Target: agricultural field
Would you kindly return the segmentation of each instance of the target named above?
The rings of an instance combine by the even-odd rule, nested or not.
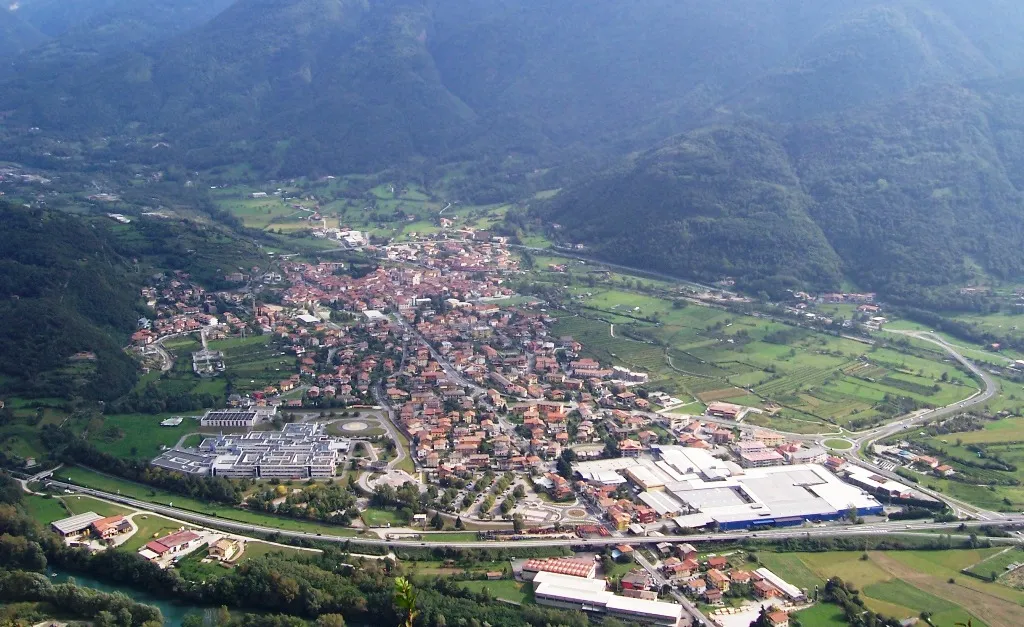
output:
[[[977,390],[976,384],[958,371],[945,352],[914,346],[903,352],[763,319],[698,305],[674,302],[663,298],[621,289],[574,286],[570,289],[581,308],[579,316],[564,314],[554,329],[557,335],[571,335],[583,344],[585,353],[600,360],[650,373],[652,387],[684,399],[688,396],[703,403],[725,401],[762,408],[767,413],[747,418],[753,422],[802,433],[834,432],[839,427],[855,430],[870,427],[917,407],[939,407],[966,398]]]
[[[1015,625],[1014,616],[1019,619],[1024,593],[962,574],[960,570],[1000,552],[1000,548],[972,550],[870,552],[866,554],[859,552],[789,553],[759,553],[760,562],[796,585],[813,592],[813,585],[822,585],[828,577],[838,576],[860,590],[869,609],[899,619],[916,617],[923,611],[932,612],[932,623],[937,627],[949,627],[971,620],[973,625]],[[803,623],[810,625],[832,625],[828,605],[811,614],[817,622]]]
[[[316,181],[299,180],[292,186],[277,190],[240,186],[226,187],[212,191],[212,197],[220,208],[238,217],[248,227],[284,235],[322,228],[344,228],[364,231],[373,236],[399,240],[438,232],[442,229],[441,217],[453,221],[453,228],[468,227],[486,229],[502,221],[510,205],[466,205],[454,199],[448,200],[445,192],[428,190],[416,184],[381,183],[374,185],[370,178],[362,176],[348,176]],[[252,197],[262,192],[266,197]]]
[[[981,429],[943,433],[948,427],[940,429],[934,425],[924,427],[888,440],[890,444],[901,439],[909,442],[914,450],[925,452],[952,466],[958,473],[951,479],[942,479],[922,474],[919,479],[922,484],[978,506],[997,511],[1024,511],[1024,465],[1024,418],[1008,417],[995,420],[976,419]]]

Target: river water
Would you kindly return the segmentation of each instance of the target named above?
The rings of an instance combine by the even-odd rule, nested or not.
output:
[[[165,627],[180,627],[185,616],[189,614],[204,612],[206,608],[195,606],[173,603],[163,598],[156,597],[139,589],[114,585],[97,580],[86,575],[74,574],[69,574],[49,569],[47,573],[52,583],[63,583],[72,577],[77,585],[95,589],[105,592],[119,592],[123,593],[137,602],[158,607],[163,615]]]

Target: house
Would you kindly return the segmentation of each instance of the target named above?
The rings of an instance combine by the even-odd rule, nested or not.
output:
[[[707,582],[702,578],[696,578],[687,583],[686,589],[693,595],[703,595],[707,590]]]
[[[705,564],[708,569],[720,570],[724,568],[728,565],[728,561],[726,557],[720,556],[715,556],[708,558],[705,562]]]
[[[691,544],[687,543],[676,545],[676,555],[682,560],[696,560],[697,554],[697,549]]]
[[[131,532],[133,529],[131,522],[121,515],[104,518],[96,521],[91,524],[91,530],[96,536],[105,540],[112,538],[118,535]]]
[[[781,611],[776,611],[768,614],[767,616],[770,627],[789,627],[788,613]]]
[[[722,591],[717,589],[707,589],[702,596],[708,604],[717,604],[722,603],[723,596],[724,596]]]
[[[223,538],[210,545],[209,550],[209,556],[224,562],[230,561],[239,551],[239,546],[237,542],[227,538]]]
[[[935,474],[946,477],[951,476],[955,474],[955,470],[951,466],[943,464],[938,466],[934,469]]]
[[[774,598],[779,596],[779,591],[769,583],[762,580],[763,581],[758,581],[753,584],[753,592],[756,597],[763,600]]]
[[[183,530],[168,535],[162,538],[149,542],[140,553],[146,556],[152,555],[151,559],[169,554],[186,553],[197,547],[202,543],[199,535],[191,531]]]
[[[636,569],[624,575],[621,581],[622,588],[625,590],[646,590],[654,587],[654,583],[652,577],[645,571],[640,569]]]
[[[730,578],[724,573],[722,571],[713,569],[708,571],[706,574],[707,581],[710,586],[722,592],[728,592],[730,584]]]

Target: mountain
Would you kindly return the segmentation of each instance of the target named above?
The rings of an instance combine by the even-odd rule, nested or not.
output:
[[[900,99],[831,118],[789,125],[730,126],[690,132],[573,185],[539,211],[561,225],[560,238],[589,243],[597,254],[611,259],[707,280],[736,276],[745,287],[773,291],[788,287],[836,288],[844,277],[897,299],[926,298],[929,290],[965,281],[980,272],[1005,279],[1024,275],[1024,179],[1022,175],[1024,124],[1018,113],[1024,100],[1024,82],[999,81],[966,87],[924,87]]]
[[[25,76],[48,77],[68,72],[112,54],[173,37],[207,22],[231,4],[232,0],[37,0],[19,8],[16,15],[53,39],[16,59],[0,76],[9,78]]]
[[[22,209],[0,202],[0,214],[6,236],[0,240],[0,353],[6,357],[0,362],[0,390],[34,396],[73,397],[110,400],[128,392],[137,377],[135,363],[122,349],[137,320],[137,288],[122,257],[117,254],[107,233],[78,218],[59,212]]]
[[[240,0],[202,26],[153,45],[140,45],[72,72],[32,71],[29,65],[0,90],[0,110],[15,111],[11,122],[61,133],[164,135],[174,144],[173,157],[197,166],[245,161],[262,170],[283,174],[374,169],[417,162],[522,155],[539,167],[575,160],[606,159],[646,147],[671,135],[711,124],[731,124],[750,117],[801,122],[864,105],[926,85],[1000,76],[1024,65],[1024,15],[1010,0],[979,0],[966,9],[957,0],[777,0],[738,7],[715,0],[562,0],[479,0],[468,4],[435,0]],[[175,6],[192,6],[197,0],[176,0]],[[92,0],[104,6],[116,0]]]
[[[442,87],[426,45],[431,18],[420,2],[367,3],[361,0],[240,0],[209,23],[170,42],[124,55],[80,75],[58,77],[42,88],[32,80],[19,81],[11,87],[22,90],[22,100],[13,104],[23,117],[61,131],[118,131],[126,124],[139,124],[143,132],[164,132],[169,143],[198,149],[195,159],[247,158],[282,161],[295,171],[329,166],[359,170],[386,167],[392,160],[436,153],[445,146],[453,146],[475,119],[472,111]]]
[[[47,37],[12,12],[0,7],[0,59],[5,60],[16,56],[46,41]]]

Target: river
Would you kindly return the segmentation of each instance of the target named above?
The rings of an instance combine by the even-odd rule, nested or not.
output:
[[[158,607],[162,614],[165,627],[180,627],[186,615],[204,612],[206,608],[195,606],[174,603],[135,588],[113,585],[84,575],[74,574],[68,574],[50,569],[47,573],[52,583],[62,583],[73,577],[77,585],[95,589],[105,592],[122,592],[137,602]]]

